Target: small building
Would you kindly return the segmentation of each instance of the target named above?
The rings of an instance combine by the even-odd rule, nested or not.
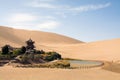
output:
[[[35,43],[32,39],[28,39],[30,40],[26,41],[27,46],[26,47],[26,52],[25,53],[27,54],[31,54],[35,53],[35,49],[33,48],[35,48],[34,43]]]
[[[32,39],[28,39],[30,40],[26,41],[27,47],[26,45],[26,50],[32,49],[31,50],[35,48],[34,43],[35,43]]]

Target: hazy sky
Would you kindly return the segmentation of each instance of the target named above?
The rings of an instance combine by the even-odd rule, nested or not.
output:
[[[120,38],[120,0],[0,0],[0,25],[4,26],[8,26],[10,27],[23,29],[38,30],[44,31],[53,32],[65,35],[84,41],[89,42],[93,41],[110,39],[115,38]]]

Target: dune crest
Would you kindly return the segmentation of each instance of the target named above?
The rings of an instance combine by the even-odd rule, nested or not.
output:
[[[95,60],[101,60],[114,61],[120,60],[120,49],[119,51],[120,45],[120,39],[107,40],[103,41],[99,41],[95,42],[85,43],[81,41],[77,40],[61,35],[53,33],[38,31],[34,31],[22,30],[16,29],[5,27],[0,26],[0,47],[6,44],[9,44],[15,47],[18,47],[22,45],[25,45],[25,41],[31,38],[37,43],[35,44],[37,49],[42,49],[48,51],[56,51],[63,55],[63,57],[76,58],[80,59]]]
[[[23,45],[24,45],[24,41],[29,40],[27,39],[32,38],[36,43],[37,44],[70,44],[79,43],[83,43],[83,42],[72,38],[61,35],[54,33],[47,32],[37,31],[32,31],[19,29],[15,29],[6,27],[0,26],[0,40],[2,43],[1,42],[0,46],[8,43],[9,44],[14,44],[14,46]]]

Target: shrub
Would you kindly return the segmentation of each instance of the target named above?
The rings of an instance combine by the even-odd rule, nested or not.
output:
[[[57,61],[52,63],[51,66],[51,67],[56,68],[70,68],[70,63],[68,61],[64,60],[59,60]]]
[[[33,61],[34,59],[34,54],[29,54],[27,55],[28,59]]]
[[[41,54],[45,54],[45,51],[43,50],[41,50]]]
[[[10,60],[11,58],[11,56],[9,55],[4,55],[0,54],[0,60]]]
[[[45,59],[47,61],[53,61],[54,60],[54,56],[50,55],[48,56],[46,56]]]
[[[36,63],[41,63],[45,62],[43,59],[43,58],[41,54],[35,54],[34,56],[34,60],[32,60]]]
[[[9,47],[10,46],[6,45],[2,47],[2,54],[8,54],[9,52]]]
[[[36,51],[37,54],[41,54],[41,51],[39,50]]]
[[[46,52],[42,50],[37,50],[36,53],[39,54],[44,54]]]
[[[27,47],[23,46],[21,48],[21,54],[24,54],[26,52],[26,48]]]
[[[59,59],[61,59],[61,55],[59,53],[55,52],[48,52],[46,53],[47,55],[45,58],[46,61],[51,61]]]
[[[33,67],[46,68],[70,68],[70,63],[69,62],[64,60],[61,60],[59,61],[49,63],[39,64],[32,64],[34,65],[29,64],[27,65],[23,65],[19,66],[19,65],[15,67],[30,67],[35,68]]]
[[[20,57],[21,59],[19,61],[24,64],[32,64],[32,63],[34,60],[34,54],[24,54]]]
[[[13,50],[13,55],[16,56],[21,54],[21,50],[19,49],[15,49],[17,50]]]
[[[47,55],[52,55],[52,52],[46,52]]]
[[[2,54],[1,50],[0,52],[0,60],[9,60],[14,58],[15,57],[12,52],[9,52],[9,53],[5,55],[6,54]]]
[[[25,54],[21,56],[21,58],[20,62],[24,63],[28,63],[28,56]]]
[[[55,52],[53,53],[55,54],[52,54],[54,58],[54,60],[59,59],[61,59],[61,55]]]
[[[37,55],[34,55],[34,59],[38,59],[43,57],[39,54],[35,54]]]

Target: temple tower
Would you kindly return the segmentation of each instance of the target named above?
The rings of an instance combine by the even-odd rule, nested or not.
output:
[[[26,50],[33,50],[35,48],[34,44],[35,42],[31,40],[33,39],[28,39],[30,40],[26,41],[27,47],[26,45]]]
[[[34,44],[35,42],[31,40],[33,39],[28,39],[30,40],[26,41],[27,46],[26,47],[26,52],[24,53],[29,54],[34,54],[35,53],[35,49],[33,48],[35,48]]]

